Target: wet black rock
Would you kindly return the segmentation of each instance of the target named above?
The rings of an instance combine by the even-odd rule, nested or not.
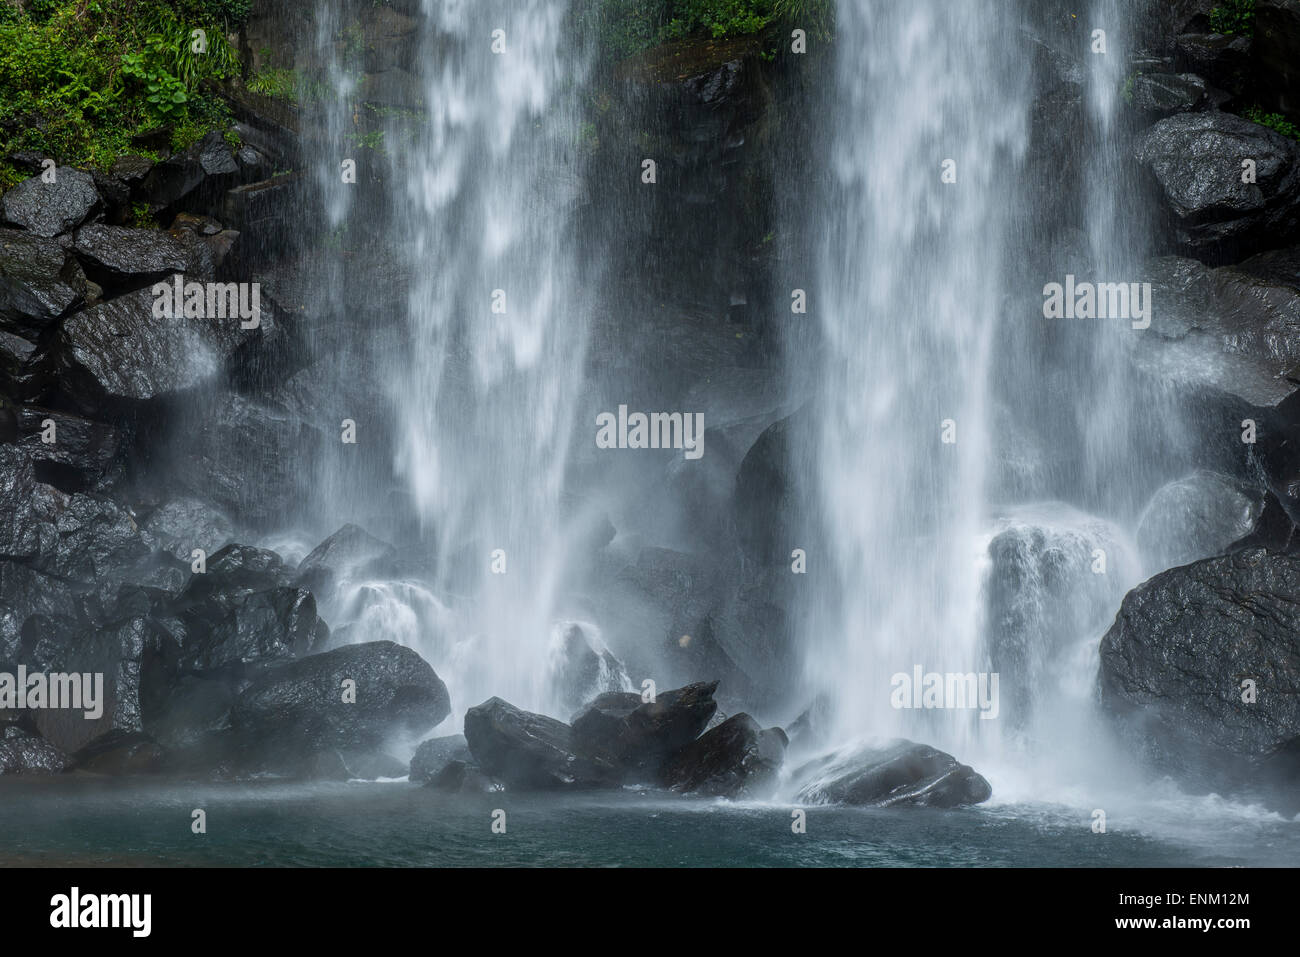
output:
[[[426,786],[437,791],[476,794],[496,793],[504,790],[504,785],[488,776],[474,763],[461,760],[451,760],[427,782]]]
[[[177,272],[183,272],[189,267],[189,258],[180,244],[164,231],[95,224],[82,227],[77,231],[73,248],[89,274],[102,285],[117,283],[140,283]]]
[[[769,796],[775,786],[788,744],[786,733],[778,727],[765,730],[749,715],[741,713],[732,716],[671,756],[661,770],[661,784],[674,790],[708,796],[734,798],[760,798]]]
[[[288,572],[276,553],[239,545],[229,545],[208,560],[206,574],[194,575],[174,605],[175,614],[186,624],[187,638],[180,662],[185,669],[199,673],[297,657],[327,643],[328,627],[317,615],[315,596],[308,590],[288,584]]]
[[[143,713],[143,729],[165,748],[189,757],[193,762],[210,764],[227,749],[226,739],[231,729],[230,714],[240,687],[238,682],[230,680],[225,676],[206,678],[193,675],[181,675],[169,684]]]
[[[140,732],[113,731],[100,737],[73,755],[73,763],[76,770],[106,775],[130,775],[151,773],[164,770],[167,753],[149,736]]]
[[[1174,74],[1156,73],[1139,75],[1134,79],[1132,91],[1132,102],[1134,109],[1153,118],[1164,118],[1175,114],[1194,111],[1202,106],[1207,100],[1207,91],[1205,81],[1195,74]]]
[[[45,774],[61,773],[71,767],[71,760],[63,753],[37,736],[12,724],[0,725],[0,775]]]
[[[207,383],[219,376],[231,355],[250,332],[240,328],[240,319],[186,318],[177,314],[170,318],[154,316],[155,297],[149,288],[144,288],[82,311],[64,322],[58,352],[65,391],[93,411],[97,395],[113,400],[149,400]]]
[[[69,167],[58,167],[54,182],[45,182],[39,175],[22,182],[0,197],[0,221],[19,226],[37,236],[51,238],[66,232],[85,222],[101,201],[91,175]]]
[[[613,787],[619,783],[620,775],[616,769],[577,753],[571,727],[558,720],[518,709],[501,699],[495,697],[467,711],[464,724],[465,736],[472,755],[483,771],[513,787],[528,789],[575,789]]]
[[[304,482],[309,481],[326,441],[325,424],[306,421],[278,404],[258,402],[236,395],[204,401],[208,412],[178,421],[167,439],[177,465],[169,480],[178,493],[213,504],[251,524],[288,522],[302,511]],[[283,454],[285,449],[295,449],[294,457]],[[336,420],[328,423],[331,431],[338,426]],[[259,476],[255,483],[248,480],[250,475]],[[335,445],[339,435],[332,434]]]
[[[103,675],[103,698],[97,703],[102,713],[93,716],[84,709],[46,709],[32,712],[31,721],[45,740],[72,755],[108,734],[142,733],[142,711],[151,695],[158,691],[151,683],[166,681],[166,660],[175,644],[172,636],[147,617],[137,616],[99,627],[53,619],[31,620],[18,659],[31,669],[51,673]]]
[[[1300,526],[1300,391],[1281,402],[1265,422],[1258,439],[1256,461],[1268,489],[1294,525]]]
[[[358,752],[379,751],[392,736],[421,734],[445,719],[451,707],[446,687],[433,670],[416,652],[391,642],[380,641],[349,646],[268,668],[240,694],[231,713],[231,727],[244,746],[269,761],[333,749]],[[352,686],[344,682],[354,682],[355,701],[348,700]]]
[[[1172,569],[1129,592],[1100,647],[1100,684],[1102,699],[1119,723],[1125,741],[1134,746],[1159,770],[1194,786],[1260,794],[1289,808],[1297,804],[1294,791],[1280,798],[1270,790],[1300,772],[1300,602],[1300,558],[1254,548]]]
[[[220,133],[214,131],[182,152],[155,166],[141,183],[141,191],[154,208],[198,208],[212,204],[221,194],[238,183],[240,168],[232,155],[232,151]]]
[[[385,562],[394,559],[396,552],[393,546],[376,538],[357,525],[349,523],[330,536],[308,554],[298,566],[299,581],[317,591],[329,588],[342,577],[359,573],[364,575],[367,570],[381,568]]]
[[[212,557],[235,537],[234,525],[227,516],[215,508],[192,497],[182,496],[169,500],[149,510],[142,518],[141,527],[174,556],[188,563],[192,560],[194,550],[199,549]]]
[[[1163,570],[1219,554],[1249,533],[1260,516],[1263,496],[1226,476],[1204,470],[1161,486],[1140,515],[1136,539],[1147,568]]]
[[[1179,71],[1193,73],[1204,77],[1216,86],[1237,96],[1244,93],[1251,79],[1251,40],[1246,37],[1206,33],[1206,34],[1182,34],[1175,40],[1175,62]]]
[[[878,747],[864,747],[827,755],[810,762],[793,773],[795,781],[806,781],[796,799],[801,802],[880,806],[885,807],[907,805],[948,808],[981,803],[991,796],[992,790],[987,781],[970,767],[959,762],[952,756],[928,746],[904,740],[900,740]]]
[[[32,458],[37,479],[67,492],[82,491],[92,486],[107,473],[116,460],[122,441],[121,434],[110,425],[67,413],[32,407],[21,407],[15,413],[18,445]]]
[[[132,187],[142,183],[154,167],[155,163],[146,157],[137,155],[124,155],[116,158],[110,168],[110,173],[116,178]]]
[[[0,229],[0,323],[10,325],[17,331],[40,332],[81,304],[86,297],[86,281],[80,266],[64,247],[55,241],[11,230]]]
[[[1197,258],[1218,262],[1237,259],[1259,249],[1280,245],[1300,227],[1300,146],[1272,130],[1226,112],[1183,113],[1158,122],[1140,138],[1135,155],[1154,180],[1169,227],[1178,245]],[[1243,161],[1254,162],[1255,183],[1243,183]]]
[[[713,681],[658,693],[654,702],[643,702],[637,693],[621,692],[603,694],[588,704],[574,720],[572,726],[574,747],[605,765],[620,768],[623,773],[638,777],[652,776],[665,756],[690,744],[703,733],[718,708],[714,696],[719,682]]]
[[[1216,402],[1232,407],[1237,399],[1251,406],[1273,407],[1296,391],[1300,376],[1300,249],[1292,247],[1263,252],[1235,265],[1212,268],[1191,258],[1167,256],[1148,261],[1143,272],[1152,284],[1153,315],[1151,328],[1133,339],[1131,356],[1143,374],[1179,383],[1183,388],[1219,397]],[[1234,452],[1240,452],[1240,443],[1233,434]]]
[[[775,423],[764,432],[745,456],[736,479],[734,509],[736,527],[742,547],[747,557],[760,564],[777,564],[786,562],[796,544],[791,527],[794,490],[791,478],[792,432],[799,425],[793,416]]]
[[[463,735],[452,735],[426,740],[419,745],[409,764],[409,780],[413,783],[427,783],[439,774],[450,762],[475,763],[466,739]]]
[[[566,709],[576,708],[596,695],[630,688],[630,680],[622,664],[601,643],[598,651],[580,625],[572,624],[560,634],[557,645],[552,648],[551,681],[558,698]]]

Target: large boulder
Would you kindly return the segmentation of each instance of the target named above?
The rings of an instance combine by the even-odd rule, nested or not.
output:
[[[1269,800],[1271,789],[1300,771],[1300,558],[1251,549],[1169,570],[1128,593],[1100,648],[1100,686],[1102,699],[1119,722],[1124,737],[1159,770],[1197,787],[1261,793]],[[1288,796],[1270,798],[1290,807],[1298,805],[1293,788]]]
[[[318,617],[314,595],[307,589],[290,584],[288,570],[275,552],[239,545],[227,545],[208,560],[206,573],[193,576],[171,609],[185,624],[187,635],[180,662],[185,670],[200,673],[298,657],[324,645],[328,638],[328,626]]]
[[[82,311],[63,322],[58,356],[65,369],[65,390],[74,396],[101,396],[117,400],[149,400],[203,384],[220,375],[235,350],[258,330],[242,330],[240,318],[186,318],[180,315],[156,317],[154,313],[155,297],[150,288],[144,288]]]
[[[879,746],[860,746],[822,756],[797,770],[793,779],[803,783],[796,800],[816,804],[830,803],[884,807],[901,806],[919,806],[950,808],[981,803],[992,795],[989,783],[971,768],[958,762],[953,756],[925,745],[899,739]]]
[[[190,260],[184,248],[176,239],[162,231],[129,228],[91,223],[77,231],[73,248],[89,273],[102,285],[108,280],[118,283],[139,283],[187,270]]]
[[[482,770],[510,786],[525,789],[579,789],[617,786],[621,777],[616,768],[603,761],[582,756],[577,752],[571,727],[558,720],[519,709],[494,696],[480,705],[469,709],[465,715],[464,730],[470,752]]]
[[[395,559],[396,551],[393,546],[371,535],[359,526],[349,523],[340,528],[309,553],[298,565],[299,580],[316,590],[327,589],[343,579],[376,571],[383,573],[385,563]]]
[[[101,202],[92,175],[69,167],[59,167],[55,172],[55,182],[47,182],[39,175],[19,183],[0,198],[0,220],[27,230],[38,237],[51,238],[67,232],[84,222]]]
[[[446,687],[430,665],[409,648],[382,641],[349,646],[269,667],[238,696],[230,715],[231,729],[246,747],[275,756],[333,751],[371,752],[381,749],[390,738],[420,734],[440,723],[451,710]],[[355,700],[351,700],[350,688],[355,687]]]
[[[1030,726],[1037,710],[1050,700],[1069,672],[1072,649],[1103,631],[1123,593],[1123,581],[1133,579],[1136,563],[1126,555],[1119,532],[1105,522],[1056,506],[1049,515],[1036,510],[1007,520],[990,542],[984,592],[986,628],[985,639],[991,671],[1000,675],[999,706],[1002,721],[1015,730]],[[1105,568],[1097,564],[1097,551],[1105,553]]]
[[[72,755],[109,733],[142,733],[142,711],[152,695],[158,693],[167,673],[166,662],[174,645],[173,637],[147,617],[137,616],[99,628],[69,627],[63,635],[58,620],[29,620],[27,642],[18,659],[31,669],[47,673],[103,675],[102,713],[92,718],[83,710],[53,709],[32,710],[30,719],[45,741]]]
[[[1256,461],[1269,491],[1294,526],[1300,526],[1300,391],[1282,401],[1265,422],[1256,448]]]
[[[329,438],[338,445],[338,419],[306,420],[276,403],[255,401],[236,394],[204,399],[205,412],[195,409],[176,419],[166,441],[173,454],[170,483],[181,494],[213,505],[252,524],[287,523],[302,512],[307,479],[313,474]],[[284,449],[294,449],[294,456],[284,455]],[[249,481],[249,475],[259,476],[256,482]]]
[[[729,718],[671,756],[661,770],[661,784],[674,790],[714,797],[741,798],[766,798],[775,787],[789,740],[781,728],[764,729],[748,714],[740,713]]]
[[[605,693],[593,700],[572,721],[572,741],[576,749],[595,758],[603,764],[621,769],[623,773],[651,777],[666,756],[688,745],[701,735],[718,709],[714,697],[718,681],[695,684],[657,694],[654,702],[643,702],[639,694],[628,692]]]
[[[182,152],[152,168],[141,184],[140,190],[155,210],[167,208],[200,210],[214,204],[221,194],[238,184],[241,171],[231,149],[220,132],[213,131]]]
[[[738,536],[746,556],[759,564],[781,564],[786,562],[797,541],[792,527],[795,492],[790,460],[793,453],[793,433],[806,417],[791,416],[776,423],[765,430],[745,456],[736,477],[733,511]]]
[[[37,334],[70,312],[84,301],[87,291],[85,277],[79,264],[60,243],[18,231],[0,229],[0,323],[10,325],[17,330]]]
[[[196,548],[208,555],[214,555],[234,539],[234,525],[224,513],[191,497],[181,496],[168,500],[150,509],[141,516],[140,526],[175,557],[189,563]]]
[[[1183,113],[1158,122],[1139,139],[1135,155],[1156,183],[1162,210],[1179,247],[1199,259],[1220,262],[1235,259],[1266,246],[1279,245],[1300,228],[1300,145],[1268,128],[1225,112]],[[1246,159],[1255,161],[1255,183],[1243,183],[1243,163]]]

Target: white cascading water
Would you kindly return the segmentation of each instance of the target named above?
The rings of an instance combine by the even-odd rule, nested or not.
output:
[[[418,646],[454,691],[457,721],[465,708],[496,694],[523,708],[548,710],[547,666],[557,591],[565,564],[560,513],[565,464],[583,370],[589,303],[582,268],[566,232],[576,197],[580,86],[584,66],[563,28],[568,0],[425,0],[421,74],[429,116],[413,144],[392,151],[395,177],[407,188],[394,225],[413,268],[407,354],[395,357],[391,391],[399,428],[398,472],[407,480],[426,530],[438,544],[433,591],[449,598],[453,626]]]
[[[809,470],[829,553],[830,597],[809,609],[804,640],[806,677],[831,705],[825,745],[847,753],[855,742],[905,736],[947,750],[984,773],[994,786],[993,806],[1056,805],[1071,822],[1086,808],[1104,807],[1144,830],[1184,838],[1207,820],[1254,820],[1256,809],[1149,785],[1099,719],[1095,698],[1099,643],[1127,591],[1161,569],[1140,558],[1134,540],[1144,504],[1173,476],[1153,433],[1177,445],[1184,424],[1168,384],[1142,381],[1125,358],[1129,323],[1056,326],[1041,318],[1039,290],[1081,262],[1095,281],[1126,282],[1142,278],[1143,221],[1126,186],[1120,118],[1127,23],[1136,12],[1110,0],[1097,0],[1077,38],[1084,85],[1083,256],[1040,266],[1061,275],[1016,271],[1036,253],[1013,218],[1029,140],[1030,72],[1008,52],[1008,40],[1028,18],[1016,2],[839,0],[830,187],[818,210],[827,230],[811,307],[821,318],[824,355],[811,378],[821,383]],[[1001,671],[999,719],[983,722],[972,709],[898,710],[890,704],[891,676],[919,667],[938,674]],[[1089,50],[1093,28],[1107,30],[1105,55]],[[953,159],[956,183],[942,183],[944,161]],[[955,443],[942,443],[944,424],[955,430]],[[1071,203],[1053,181],[1046,194]]]
[[[458,729],[466,709],[496,694],[530,711],[560,712],[552,671],[569,615],[556,601],[566,565],[561,496],[577,397],[581,389],[598,256],[576,254],[571,221],[579,194],[580,99],[587,61],[565,23],[570,0],[424,0],[419,6],[419,55],[411,70],[421,108],[373,110],[360,104],[340,3],[324,4],[317,38],[334,94],[324,117],[323,141],[347,143],[363,180],[369,163],[388,163],[386,178],[396,192],[385,229],[410,281],[403,338],[383,363],[395,437],[395,471],[409,492],[422,541],[434,543],[428,561],[404,580],[375,580],[363,569],[345,569],[322,607],[338,641],[391,640],[412,647],[434,666],[453,696],[448,726]],[[321,166],[320,186],[331,232],[366,214],[331,156]],[[383,117],[382,137],[360,135],[377,116]],[[583,626],[588,643],[600,650],[600,636],[590,624]]]
[[[980,640],[980,539],[987,520],[985,472],[990,449],[986,421],[987,367],[1002,307],[1007,212],[1006,171],[1018,162],[1026,144],[1028,82],[1003,49],[1007,29],[1014,29],[1014,9],[994,0],[847,3],[839,4],[835,103],[839,112],[830,149],[831,191],[823,207],[827,223],[810,310],[820,316],[826,352],[820,378],[814,472],[838,599],[813,608],[805,647],[809,680],[833,702],[833,741],[873,735],[905,735],[962,752],[978,730],[967,713],[898,711],[890,705],[890,677],[897,672],[986,672]]]

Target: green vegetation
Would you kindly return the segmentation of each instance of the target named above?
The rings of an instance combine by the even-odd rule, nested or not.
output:
[[[240,62],[225,33],[248,16],[252,0],[29,0],[22,9],[15,0],[0,0],[0,156],[23,149],[38,152],[70,165],[105,167],[122,154],[147,151],[131,146],[132,137],[160,127],[170,127],[173,148],[182,149],[210,130],[229,126],[229,112],[223,101],[205,88],[207,83],[237,74]],[[0,182],[7,186],[22,175],[0,163]]]
[[[1225,0],[1220,6],[1216,6],[1210,13],[1210,25],[1212,32],[1227,35],[1238,35],[1248,37],[1253,36],[1255,11],[1255,0]]]
[[[1279,113],[1265,113],[1260,107],[1252,107],[1244,112],[1244,117],[1252,122],[1265,126],[1289,138],[1300,141],[1300,127],[1290,121],[1283,115]]]
[[[695,36],[717,40],[757,34],[779,25],[802,26],[814,35],[829,35],[833,17],[833,0],[583,0],[579,13],[580,25],[594,27],[604,51],[616,58],[631,56],[668,41]]]

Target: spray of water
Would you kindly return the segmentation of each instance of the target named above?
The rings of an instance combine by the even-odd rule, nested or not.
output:
[[[990,453],[986,419],[986,372],[1001,304],[1007,211],[1005,170],[1014,168],[1025,145],[1026,84],[1001,49],[1010,18],[1007,3],[922,1],[913,3],[841,3],[837,28],[836,122],[830,150],[832,180],[823,206],[829,220],[819,261],[815,310],[821,317],[826,351],[817,413],[816,490],[827,532],[836,594],[812,610],[805,649],[810,680],[833,701],[833,739],[899,733],[960,745],[974,730],[964,715],[901,712],[890,706],[890,677],[911,670],[982,671],[978,542],[986,518],[985,471]]]

